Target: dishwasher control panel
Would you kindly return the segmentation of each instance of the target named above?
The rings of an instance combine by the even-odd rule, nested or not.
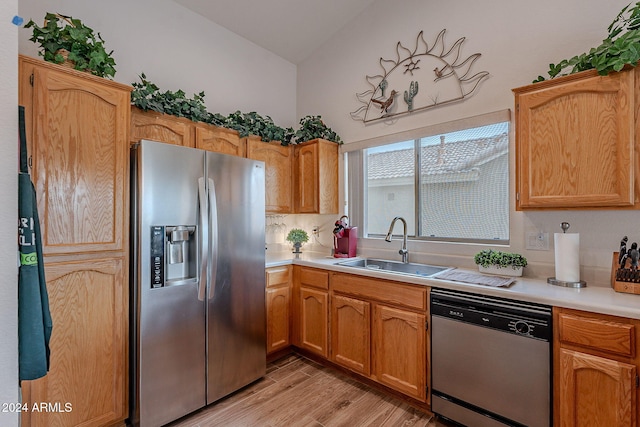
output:
[[[551,340],[552,333],[551,328],[551,307],[543,305],[505,299],[451,291],[439,290],[432,290],[431,295],[431,315],[473,324],[499,330],[534,339]]]

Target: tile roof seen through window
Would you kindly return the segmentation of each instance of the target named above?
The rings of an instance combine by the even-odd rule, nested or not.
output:
[[[421,147],[421,173],[428,176],[433,175],[468,172],[500,156],[508,153],[508,135],[504,133],[488,138],[479,138],[445,143],[441,136],[441,144],[429,145]],[[374,153],[367,155],[368,167],[368,180],[397,178],[413,176],[414,165],[415,161],[413,148]]]

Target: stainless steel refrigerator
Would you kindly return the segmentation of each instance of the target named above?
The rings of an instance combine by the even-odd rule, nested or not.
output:
[[[130,423],[146,427],[168,423],[215,401],[263,376],[266,368],[265,273],[265,183],[263,162],[151,141],[143,141],[132,148],[131,163],[131,298]]]

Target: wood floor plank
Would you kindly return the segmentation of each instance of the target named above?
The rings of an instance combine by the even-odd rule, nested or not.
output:
[[[291,355],[270,363],[265,377],[251,385],[201,410],[168,425],[168,427],[350,427],[384,427],[388,426],[443,427],[447,426],[432,418],[432,414],[422,412],[401,401],[369,387],[355,380],[298,355]]]

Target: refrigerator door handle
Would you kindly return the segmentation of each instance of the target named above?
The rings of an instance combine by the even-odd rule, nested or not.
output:
[[[198,298],[200,301],[204,301],[206,293],[208,262],[209,243],[208,234],[208,199],[206,190],[204,177],[198,178],[198,201],[200,213],[199,235],[200,247],[200,269],[198,279]]]
[[[210,220],[209,224],[211,240],[210,260],[211,261],[208,280],[210,288],[209,289],[209,300],[214,299],[217,273],[218,249],[218,218],[216,198],[216,191],[213,179],[209,178],[208,181],[208,199],[210,215]]]

